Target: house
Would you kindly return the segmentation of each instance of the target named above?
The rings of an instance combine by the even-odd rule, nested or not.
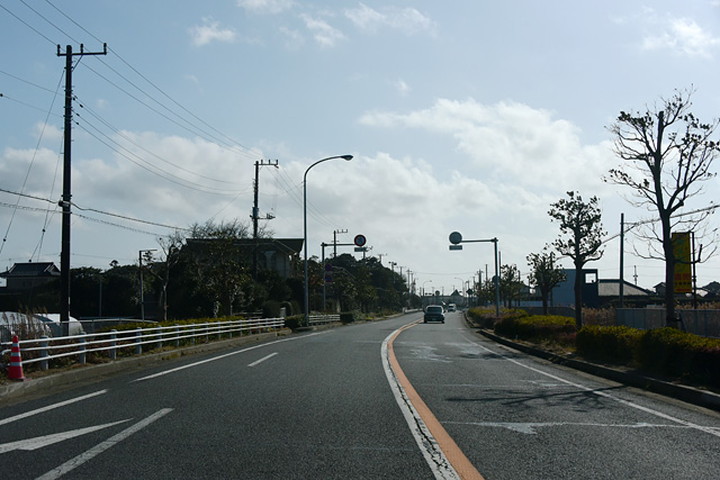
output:
[[[575,269],[562,269],[566,277],[565,281],[559,283],[551,290],[551,305],[558,307],[574,307],[575,303],[575,299],[574,284],[576,275]],[[583,269],[581,273],[583,276],[583,284],[582,297],[584,306],[592,308],[596,308],[599,306],[598,269]]]
[[[283,278],[289,278],[294,274],[293,267],[293,260],[298,257],[302,249],[304,240],[292,238],[264,238],[250,239],[233,239],[232,246],[239,259],[249,265],[257,265],[257,269],[274,271]],[[211,239],[187,239],[187,245],[194,251],[202,252],[209,249],[211,244],[217,240]]]
[[[16,263],[7,271],[0,273],[0,278],[5,279],[6,283],[5,291],[12,292],[30,291],[55,279],[60,277],[60,269],[52,262],[30,262],[26,263]]]
[[[620,295],[620,280],[614,279],[598,279],[598,295],[602,298],[618,298]],[[638,286],[627,281],[623,281],[623,297],[647,297],[654,294],[653,292]]]

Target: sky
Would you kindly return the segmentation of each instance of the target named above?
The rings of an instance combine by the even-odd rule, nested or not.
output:
[[[64,85],[65,49],[97,54],[107,43],[107,55],[73,56],[72,202],[72,266],[108,269],[111,263],[136,264],[139,250],[159,248],[157,239],[197,223],[239,221],[251,226],[255,162],[278,164],[259,167],[259,205],[262,227],[278,238],[303,238],[303,178],[306,173],[308,255],[320,256],[322,242],[351,243],[357,234],[365,235],[370,254],[405,275],[409,270],[418,290],[450,292],[476,277],[494,273],[491,243],[465,243],[462,251],[449,251],[449,233],[459,231],[465,240],[497,239],[502,264],[516,265],[524,279],[529,271],[526,257],[552,243],[560,233],[547,211],[569,191],[599,199],[606,239],[603,258],[585,266],[598,269],[600,279],[618,279],[620,215],[629,223],[653,219],[652,211],[634,204],[631,189],[603,181],[610,169],[620,166],[609,129],[621,111],[647,111],[678,91],[693,89],[691,112],[707,123],[720,116],[720,0],[579,2],[570,0],[430,1],[175,0],[107,1],[8,0],[0,4],[0,220],[0,270],[28,260],[60,262],[63,126]],[[642,258],[649,243],[631,232],[625,237],[624,278],[648,289],[665,279],[663,261]],[[698,286],[720,280],[720,259],[716,256],[697,266]],[[687,209],[702,208],[718,200],[719,179],[713,178]],[[331,159],[307,169],[321,158],[350,154],[353,160]],[[709,217],[708,230],[719,227],[718,213]],[[705,252],[718,243],[706,236]],[[337,252],[362,255],[343,245]],[[563,258],[559,264],[571,269],[571,259]]]

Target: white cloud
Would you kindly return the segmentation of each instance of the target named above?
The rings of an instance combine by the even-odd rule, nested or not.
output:
[[[360,3],[359,7],[345,10],[345,16],[349,19],[359,28],[366,31],[374,32],[384,27],[400,31],[408,35],[412,35],[422,32],[432,32],[434,29],[434,22],[416,9],[411,7],[400,8],[396,7],[385,7],[380,10],[376,10],[364,4]]]
[[[222,28],[219,23],[210,18],[203,18],[203,24],[194,26],[188,29],[192,39],[192,43],[196,46],[203,46],[215,41],[231,43],[235,41],[236,37],[236,34],[234,30],[227,28]]]
[[[286,39],[285,43],[286,47],[292,49],[296,49],[300,47],[305,44],[305,39],[299,31],[295,30],[285,27],[280,27],[279,31]]]
[[[713,50],[717,49],[720,44],[720,37],[714,36],[709,32],[704,29],[693,20],[685,18],[669,20],[664,27],[664,31],[659,34],[646,36],[643,40],[642,48],[646,50],[657,50],[668,49],[680,54],[691,56],[710,57]]]
[[[615,161],[608,145],[583,146],[580,141],[578,128],[564,120],[554,119],[551,112],[536,109],[514,102],[501,102],[494,105],[483,105],[473,100],[459,101],[440,99],[430,108],[402,114],[387,112],[374,112],[363,115],[360,120],[362,124],[384,128],[415,128],[451,136],[455,141],[457,150],[466,155],[470,159],[476,170],[497,180],[512,179],[512,183],[541,191],[569,189],[596,183],[598,179]]]
[[[333,27],[323,20],[311,16],[307,14],[303,14],[299,17],[305,22],[306,27],[312,32],[315,39],[322,47],[334,47],[336,43],[346,38],[341,31]]]
[[[292,0],[238,0],[236,5],[248,11],[259,14],[279,14],[292,8],[296,3]]]

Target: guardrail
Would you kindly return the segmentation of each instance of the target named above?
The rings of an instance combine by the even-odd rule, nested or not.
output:
[[[340,322],[340,315],[336,314],[324,315],[319,314],[317,315],[309,315],[308,317],[309,325],[324,325],[324,324]]]
[[[194,344],[198,338],[202,338],[207,342],[216,335],[218,339],[244,333],[261,333],[275,330],[284,327],[284,318],[269,318],[263,319],[242,320],[156,327],[88,334],[59,337],[43,337],[36,339],[19,340],[21,353],[25,356],[22,361],[22,366],[39,362],[41,370],[48,370],[51,360],[75,357],[78,364],[86,364],[88,354],[106,353],[110,360],[115,360],[119,351],[125,349],[134,349],[133,355],[141,355],[145,346],[154,345],[153,349],[169,345],[179,347],[182,342]],[[2,343],[3,348],[11,346],[11,343]],[[3,350],[2,355],[11,351]]]

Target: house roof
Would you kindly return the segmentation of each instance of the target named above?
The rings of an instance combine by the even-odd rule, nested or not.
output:
[[[601,297],[619,297],[620,281],[616,279],[598,279],[598,295]],[[623,292],[624,296],[647,296],[652,294],[653,292],[633,284],[627,281],[623,281],[624,287]]]
[[[0,273],[0,277],[7,278],[30,277],[54,277],[60,275],[60,269],[52,262],[29,262],[25,263],[16,263],[8,270],[6,272]]]

